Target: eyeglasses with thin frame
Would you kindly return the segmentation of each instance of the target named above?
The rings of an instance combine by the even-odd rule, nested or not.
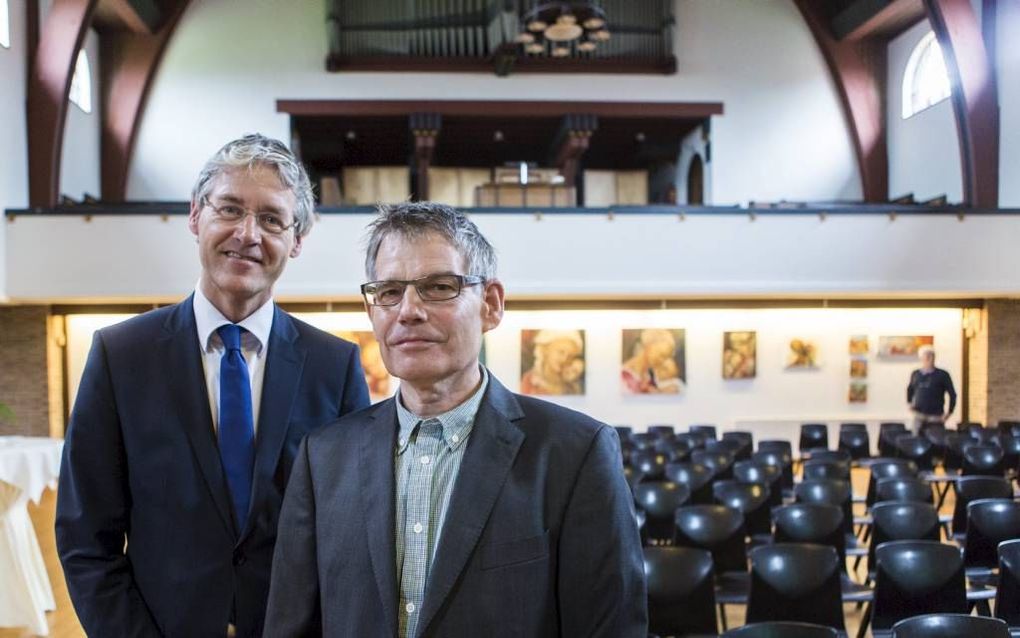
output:
[[[228,202],[217,206],[207,197],[202,197],[202,203],[211,209],[216,220],[224,224],[235,225],[243,222],[246,217],[250,215],[254,217],[260,229],[268,234],[279,235],[296,226],[296,220],[287,225],[280,214],[273,212],[256,212],[232,202]]]
[[[449,301],[459,296],[463,288],[485,283],[486,279],[478,275],[434,274],[425,276],[412,280],[385,280],[369,282],[361,285],[361,291],[367,304],[375,306],[393,306],[399,304],[403,298],[407,285],[413,286],[422,300],[429,302]]]

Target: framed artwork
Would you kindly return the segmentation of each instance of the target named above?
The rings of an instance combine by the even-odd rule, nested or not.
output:
[[[862,381],[851,381],[848,393],[848,402],[852,404],[857,403],[866,403],[868,399],[867,384]]]
[[[879,336],[878,355],[885,358],[909,358],[916,357],[920,348],[925,345],[933,345],[934,341],[934,337],[930,335],[926,336]]]
[[[395,383],[384,365],[378,341],[372,331],[333,331],[334,335],[358,345],[360,352],[360,359],[372,401],[376,402],[392,395],[395,390]]]
[[[789,370],[814,370],[819,368],[819,346],[816,340],[801,338],[793,338],[788,343],[786,354],[786,368]]]
[[[724,379],[747,379],[756,377],[756,331],[728,331],[723,333],[723,363],[722,370]]]
[[[521,332],[521,373],[520,390],[522,394],[533,395],[583,395],[585,391],[585,330],[556,330],[544,329],[538,330],[528,329]]]
[[[868,354],[869,350],[869,340],[867,335],[852,335],[849,340],[849,354],[852,356],[863,356]]]
[[[867,377],[868,373],[868,359],[861,357],[855,357],[850,359],[850,377],[853,379],[863,379]]]
[[[622,329],[621,383],[624,394],[681,394],[685,387],[685,330],[679,329],[646,328],[644,329]]]

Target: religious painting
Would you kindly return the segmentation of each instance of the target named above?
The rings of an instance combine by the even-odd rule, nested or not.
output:
[[[820,364],[819,359],[819,346],[816,340],[801,338],[793,338],[788,343],[786,354],[786,368],[789,370],[809,370],[818,369]]]
[[[929,335],[927,336],[885,336],[879,337],[878,356],[888,358],[903,358],[916,357],[920,348],[926,345],[933,345],[934,341],[934,337]]]
[[[334,331],[334,335],[358,345],[360,350],[360,359],[372,401],[376,402],[392,395],[395,389],[393,381],[383,362],[379,345],[372,331]]]
[[[862,379],[867,377],[868,373],[868,359],[861,357],[855,357],[850,359],[850,377],[853,379]]]
[[[728,331],[723,333],[723,365],[722,370],[724,379],[747,379],[756,377],[756,331]]]
[[[521,332],[521,372],[520,390],[522,394],[533,395],[583,395],[585,391],[585,330],[528,329]]]
[[[849,354],[852,356],[863,356],[868,354],[869,350],[869,340],[867,335],[852,335],[849,340]]]
[[[681,329],[644,328],[646,329],[622,329],[621,383],[624,394],[681,394],[685,386],[685,331]]]
[[[848,400],[850,404],[859,403],[866,403],[868,399],[867,384],[861,381],[851,381],[848,393]]]

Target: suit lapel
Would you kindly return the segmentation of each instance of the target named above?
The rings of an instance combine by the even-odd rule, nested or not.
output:
[[[524,415],[512,394],[490,374],[489,387],[480,405],[453,491],[427,584],[420,619],[417,628],[419,636],[423,635],[450,592],[474,551],[525,436],[512,422]]]
[[[297,343],[297,332],[289,315],[276,307],[269,339],[266,364],[262,387],[262,395],[256,440],[256,452],[250,513],[245,527],[238,542],[242,542],[251,532],[257,520],[256,511],[265,506],[263,502],[271,485],[289,426],[291,410],[298,391],[306,353]]]
[[[191,448],[220,517],[228,533],[236,537],[236,529],[228,491],[223,474],[221,461],[213,429],[209,401],[191,297],[175,307],[164,325],[164,335],[157,347],[161,350],[161,357],[156,359],[164,362],[170,390],[179,420],[187,434]]]
[[[395,400],[391,398],[379,404],[367,416],[374,421],[361,429],[359,461],[360,490],[370,557],[383,609],[383,613],[388,623],[390,636],[397,636],[397,601],[398,593],[395,560],[395,458],[397,427]]]

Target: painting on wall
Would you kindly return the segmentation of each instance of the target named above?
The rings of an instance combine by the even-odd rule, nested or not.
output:
[[[903,358],[916,357],[919,349],[923,346],[928,345],[933,345],[934,341],[934,337],[930,335],[926,336],[879,336],[878,355],[885,358]]]
[[[333,331],[334,335],[358,345],[360,350],[360,359],[372,402],[376,402],[390,396],[395,389],[395,385],[383,362],[379,345],[372,331]]]
[[[853,379],[863,379],[867,377],[868,373],[868,359],[861,357],[855,357],[850,360],[850,377]]]
[[[848,396],[848,400],[850,404],[859,403],[866,403],[868,399],[867,383],[860,381],[852,381],[849,386]]]
[[[800,338],[794,338],[789,341],[786,354],[786,368],[789,370],[814,370],[818,369],[820,364],[819,355],[819,346],[816,340]]]
[[[585,330],[574,330],[528,329],[521,332],[521,374],[520,388],[521,394],[536,395],[583,395],[585,391]]]
[[[722,370],[724,379],[747,379],[756,377],[756,331],[728,331],[723,333],[723,363]]]
[[[869,340],[867,335],[852,335],[849,340],[849,354],[852,356],[863,356],[868,354],[869,350]]]
[[[681,394],[685,387],[685,330],[679,329],[646,328],[646,329],[622,329],[621,383],[624,394]]]

